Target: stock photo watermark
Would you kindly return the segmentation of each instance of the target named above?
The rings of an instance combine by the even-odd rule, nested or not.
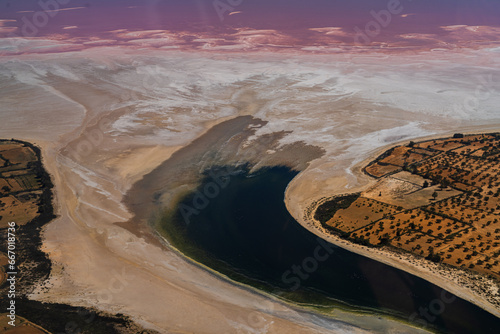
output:
[[[382,9],[377,11],[371,9],[370,14],[373,19],[366,23],[364,27],[354,27],[355,34],[354,39],[355,45],[366,45],[371,43],[374,38],[381,34],[382,30],[386,28],[391,24],[394,15],[398,15],[403,12],[404,8],[400,0],[389,0],[387,3],[386,9]],[[413,0],[405,0],[410,2]]]
[[[271,315],[275,312],[275,302],[270,300],[266,300],[259,304],[259,310],[255,310],[248,313],[246,317],[242,316],[238,316],[236,325],[237,329],[237,333],[267,333],[270,326],[273,322],[272,320],[266,319],[266,314]]]
[[[453,303],[457,297],[453,295],[448,296],[449,293],[444,290],[442,290],[439,298],[434,299],[425,307],[419,307],[418,312],[414,312],[409,318],[410,322],[418,324],[425,328],[431,323],[436,322],[437,317],[444,313],[447,305]]]
[[[120,273],[115,270],[111,271],[112,277],[108,282],[107,287],[97,292],[97,300],[98,304],[111,303],[115,296],[122,293],[129,284],[129,276],[124,267]],[[91,309],[83,308],[78,308],[77,313],[79,320],[73,320],[66,323],[64,327],[64,332],[57,334],[77,334],[83,332],[82,326],[88,325],[96,320],[98,315],[97,312]]]
[[[255,166],[247,160],[246,163],[235,165],[226,165],[222,167],[207,169],[206,174],[210,181],[204,185],[202,189],[197,189],[194,194],[189,204],[183,203],[179,204],[178,209],[183,218],[185,224],[189,225],[191,221],[191,217],[199,215],[202,211],[208,207],[211,201],[217,197],[231,182],[231,177],[237,175],[247,172],[251,173],[251,169]],[[259,141],[260,136],[252,140],[248,139],[241,149],[245,151],[245,156],[256,157],[268,151],[267,143]],[[279,128],[272,124],[266,123],[265,125],[267,133],[274,133],[283,132],[283,129]]]
[[[40,30],[48,25],[51,19],[57,15],[61,9],[61,5],[68,5],[73,0],[49,0],[45,1],[41,0],[37,2],[39,10],[35,11],[30,15],[23,15],[20,21],[20,35],[12,32],[8,35],[8,41],[13,47],[21,43],[22,43],[22,37],[33,37],[37,36]]]
[[[112,125],[113,121],[105,117],[100,120],[94,128],[86,132],[82,138],[79,138],[74,146],[74,150],[69,153],[73,159],[79,159],[88,156],[104,142],[106,132]],[[146,91],[151,91],[159,87],[164,87],[172,82],[170,79],[161,74],[163,69],[158,65],[150,66],[142,66],[142,63],[135,61],[132,64],[136,73],[140,78],[141,87]],[[118,97],[119,102],[136,101],[140,99],[139,94],[135,91],[126,90],[120,95]],[[109,109],[114,109],[112,105]]]
[[[334,252],[336,247],[330,243],[318,237],[316,240],[318,244],[314,250],[312,256],[304,258],[301,263],[292,265],[290,269],[284,272],[282,276],[282,282],[288,285],[293,292],[299,289],[303,281],[307,280],[310,276],[312,274],[317,271],[321,263],[327,261]]]
[[[497,90],[500,85],[500,81],[494,81],[493,74],[489,74],[484,76],[479,77],[477,83],[474,93],[465,97],[461,103],[462,104],[455,105],[455,112],[461,113],[468,112],[473,112],[478,110],[481,102],[487,101],[489,99],[495,94],[498,94],[498,90]]]
[[[120,294],[129,284],[129,279],[130,275],[126,271],[125,267],[123,267],[121,273],[117,272],[116,270],[112,270],[111,273],[114,276],[108,281],[107,288],[100,290],[97,294],[97,298],[100,303],[107,303],[111,302],[116,294]]]
[[[21,28],[21,32],[23,37],[33,37],[37,35],[40,29],[44,27],[49,23],[50,19],[55,17],[61,8],[60,5],[64,5],[69,4],[72,0],[49,0],[45,1],[39,0],[38,4],[41,10],[34,12],[31,18],[24,16],[21,19],[23,24]]]
[[[204,186],[202,190],[197,190],[194,195],[190,205],[182,203],[179,206],[179,210],[187,226],[190,224],[191,216],[200,214],[209,204],[211,199],[216,198],[220,193],[222,189],[226,188],[229,184],[232,176],[241,173],[242,170],[235,166],[227,166],[219,171],[210,170],[208,174],[209,178],[212,180]]]
[[[84,137],[79,139],[78,140],[74,147],[75,149],[70,152],[71,157],[76,160],[80,159],[89,155],[98,147],[102,144],[104,140],[105,132],[113,122],[106,118],[103,118],[98,122],[96,127],[85,133]]]
[[[93,322],[97,317],[97,313],[95,311],[83,308],[78,308],[77,314],[80,319],[82,319],[85,324],[89,324]],[[82,329],[80,325],[75,321],[71,321],[66,323],[64,328],[64,332],[57,334],[77,334],[82,333]]]
[[[16,316],[16,286],[17,280],[16,247],[16,222],[9,222],[7,230],[7,238],[6,242],[7,246],[8,269],[6,273],[6,281],[8,285],[7,295],[8,303],[7,311],[8,325],[15,328]]]
[[[233,13],[235,13],[236,7],[240,6],[245,1],[243,0],[215,0],[212,4],[221,22],[224,21],[225,17],[230,15]]]

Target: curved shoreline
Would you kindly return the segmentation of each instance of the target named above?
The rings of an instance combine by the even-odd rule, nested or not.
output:
[[[273,301],[300,312],[309,314],[314,317],[322,317],[326,320],[340,321],[348,325],[356,325],[366,330],[370,330],[378,332],[376,328],[372,327],[374,321],[383,319],[387,322],[415,330],[424,333],[434,333],[435,328],[431,329],[418,327],[414,322],[406,321],[391,310],[385,310],[365,306],[361,307],[346,301],[329,296],[327,298],[332,300],[335,304],[329,305],[317,304],[306,302],[300,302],[287,297],[283,297],[275,294],[267,289],[256,287],[252,283],[240,281],[229,276],[215,267],[205,263],[186,253],[172,243],[169,238],[161,233],[158,227],[152,231],[165,247],[172,250],[186,261],[199,268],[206,271],[214,277],[251,293],[268,298]],[[255,280],[243,274],[240,274],[250,281]],[[176,208],[179,203],[172,205]],[[280,288],[276,287],[276,291],[280,291]]]
[[[423,279],[451,292],[464,299],[480,307],[486,311],[500,318],[500,309],[488,301],[484,295],[480,295],[475,289],[466,286],[474,286],[477,282],[472,283],[471,277],[478,277],[484,281],[486,285],[498,287],[499,283],[480,275],[472,275],[459,269],[439,267],[439,265],[411,254],[399,253],[386,249],[378,249],[361,245],[348,241],[330,233],[323,228],[320,223],[313,218],[312,214],[320,204],[330,198],[365,190],[378,180],[363,173],[363,168],[390,148],[408,143],[412,141],[423,141],[437,139],[450,138],[454,134],[444,133],[444,134],[408,139],[397,143],[393,143],[378,149],[360,162],[352,167],[352,173],[358,180],[362,180],[360,185],[350,189],[340,187],[328,197],[323,196],[307,202],[302,215],[296,216],[297,210],[291,209],[291,199],[293,195],[290,194],[295,179],[299,178],[301,173],[289,184],[285,192],[285,204],[288,210],[303,227],[320,237],[336,245],[345,249],[407,272]],[[460,133],[469,134],[488,133],[486,132],[472,129],[468,131],[460,131]],[[494,125],[492,133],[499,130],[498,126]],[[496,300],[500,301],[498,294]]]
[[[373,317],[368,316],[368,317],[361,315],[360,316],[361,322],[365,323],[376,324],[380,324],[379,320],[375,319],[373,319]],[[345,314],[338,317],[342,320],[340,321],[346,321],[344,317],[346,317],[348,318],[347,323],[352,320],[352,321],[351,325],[357,322],[356,321],[356,320],[350,318],[350,315],[345,315]],[[137,316],[133,316],[135,320],[139,320],[139,323],[145,324],[146,325],[147,324],[140,315],[139,318]],[[295,324],[299,324],[301,323],[300,321],[298,322],[292,319],[283,319],[288,322],[289,321],[297,323]],[[77,302],[74,301],[70,304],[79,304],[83,303],[81,301],[77,301]],[[289,190],[290,184],[288,184],[287,189],[285,192],[285,196],[286,194],[288,199],[287,191]],[[371,253],[365,256],[370,257],[371,257],[372,254]],[[394,326],[393,328],[399,327],[399,325],[396,326],[394,323],[393,327]],[[261,292],[255,295],[262,296]],[[300,175],[305,172],[301,172],[298,176],[300,176]],[[386,322],[385,326],[389,325]],[[288,207],[288,211],[291,212],[289,208]],[[395,144],[393,144],[389,146],[393,146]],[[300,220],[298,219],[296,220],[300,222]],[[220,278],[217,278],[217,280],[220,280]],[[274,315],[274,317],[277,317],[277,315]],[[251,291],[249,292],[253,294],[255,294],[251,292]],[[223,281],[227,282],[226,280]],[[379,261],[382,262],[384,261]],[[389,264],[391,263],[386,263]],[[202,270],[205,271],[207,270]],[[415,275],[418,276],[420,275]]]
[[[329,320],[339,321],[349,325],[356,325],[361,326],[366,325],[366,321],[365,317],[376,317],[383,318],[390,322],[398,323],[404,326],[412,327],[413,329],[428,333],[433,333],[420,328],[409,322],[405,322],[398,318],[388,313],[381,313],[374,309],[373,310],[364,308],[363,311],[353,310],[356,307],[340,300],[339,303],[348,305],[347,309],[336,306],[332,308],[321,305],[316,305],[296,302],[285,299],[275,295],[262,289],[257,288],[249,284],[243,283],[231,278],[207,265],[195,260],[184,253],[173,245],[163,236],[157,231],[155,231],[158,238],[163,242],[164,246],[172,250],[186,261],[195,266],[211,274],[214,278],[218,279],[256,295],[263,296],[273,301],[284,305],[292,309],[315,316],[322,316]],[[320,310],[323,308],[328,310],[323,312]],[[346,322],[348,318],[352,322]]]
[[[447,72],[450,64],[468,69],[477,64],[477,59],[456,54],[403,57],[397,55],[386,60],[352,56],[350,61],[334,63],[341,58],[321,56],[293,57],[291,62],[265,52],[249,57],[228,58],[222,54],[203,58],[181,52],[164,53],[124,52],[98,48],[83,54],[40,55],[41,63],[35,56],[23,57],[27,64],[26,73],[39,79],[43,88],[13,78],[14,89],[7,88],[2,96],[13,100],[2,128],[6,136],[43,143],[48,171],[55,179],[58,217],[43,230],[43,247],[57,266],[46,287],[41,286],[34,299],[80,306],[93,306],[129,315],[137,322],[163,332],[230,333],[245,331],[253,324],[247,316],[265,316],[268,333],[325,333],[320,327],[291,315],[286,322],[266,311],[274,304],[275,315],[284,313],[285,307],[212,278],[205,270],[197,269],[168,250],[162,250],[131,224],[123,228],[132,215],[123,204],[123,197],[131,185],[169,158],[173,152],[212,128],[211,120],[218,121],[226,116],[251,115],[271,122],[259,134],[289,130],[291,134],[284,142],[300,141],[325,148],[330,156],[342,159],[346,142],[365,152],[375,145],[365,142],[358,146],[353,140],[377,135],[382,140],[454,127],[457,122],[467,118],[488,124],[496,112],[465,113],[456,117],[442,108],[456,96],[462,98],[473,92],[475,74],[481,74],[483,68],[455,75]],[[186,96],[183,90],[191,87],[192,80],[175,79],[180,88],[155,91],[158,102],[139,83],[150,75],[140,76],[133,69],[135,60],[159,67],[162,75],[178,68],[180,73],[196,73],[209,89]],[[399,93],[389,102],[382,96],[366,94],[365,82],[384,82],[387,73],[400,73],[387,88]],[[154,113],[137,114],[135,104],[150,101],[162,116],[168,107],[163,98],[198,112],[191,115],[183,109],[169,108],[173,118],[165,122]],[[454,86],[454,78],[470,80],[469,85],[457,85],[457,92],[441,95],[426,90],[433,81],[434,74],[441,79],[435,90]],[[318,96],[308,88],[310,76],[345,79],[353,83],[325,81],[325,90]],[[83,80],[74,81],[56,73],[47,78],[41,71],[48,66],[55,69],[62,65]],[[128,285],[115,294],[110,294],[108,282],[124,270]],[[437,102],[412,100],[419,97],[444,97]],[[115,125],[118,120],[131,120],[126,130]],[[37,97],[38,104],[23,104],[27,97]],[[90,150],[78,151],[81,145],[88,144],[93,139]],[[298,80],[307,84],[305,88],[290,86]],[[346,326],[341,332],[360,332],[356,328]],[[284,81],[269,80],[282,72]],[[262,68],[270,69],[269,76],[261,77]],[[491,60],[492,56],[482,55],[481,61]],[[324,131],[324,138],[317,137],[317,130]],[[366,317],[371,322],[381,324],[376,318]],[[241,75],[234,77],[234,69],[241,70]],[[82,73],[82,59],[88,65]],[[102,298],[101,291],[108,292],[108,298]],[[214,77],[220,85],[212,86]],[[353,67],[364,71],[354,73]],[[165,54],[172,57],[165,62]]]
[[[151,217],[151,213],[158,209],[149,199],[154,197],[156,202],[164,198],[168,208],[172,208],[174,199],[179,195],[179,190],[186,191],[186,185],[198,185],[201,175],[198,168],[189,178],[185,178],[190,171],[183,169],[185,162],[198,161],[197,157],[199,146],[213,148],[221,139],[219,131],[225,130],[223,136],[227,136],[229,139],[242,137],[225,131],[235,131],[234,126],[229,127],[232,123],[239,124],[243,121],[256,122],[260,120],[251,118],[247,120],[242,118],[230,120],[215,126],[206,131],[196,139],[177,151],[154,170],[146,175],[132,186],[128,193],[126,202],[129,206],[131,213],[136,215],[133,221],[140,224],[145,224],[145,220]],[[329,316],[330,319],[347,323],[346,318],[354,325],[377,331],[378,323],[385,323],[386,328],[391,328],[399,331],[403,326],[407,330],[412,329],[418,332],[427,332],[399,319],[395,320],[391,317],[380,313],[375,317],[369,318],[365,312],[360,313],[336,310],[335,317]],[[263,290],[254,288],[247,284],[240,283],[193,259],[175,247],[159,233],[152,231],[159,238],[163,246],[173,251],[189,263],[205,271],[217,279],[260,296],[269,296]],[[183,188],[179,187],[177,180],[171,186],[171,179],[175,179],[172,175],[183,170]],[[285,303],[281,298],[278,303],[304,311],[304,306],[297,303]],[[224,162],[242,162],[236,158],[225,158]],[[264,144],[260,144],[259,149],[264,150],[268,147]],[[163,194],[159,189],[165,189],[167,194]],[[311,312],[311,308],[306,307],[306,312]],[[210,140],[216,140],[214,144],[210,144]],[[261,160],[256,160],[254,164],[259,164]],[[155,190],[157,195],[151,196]],[[151,220],[147,225],[151,228]],[[223,145],[227,145],[226,139]],[[205,148],[203,155],[207,153]],[[140,206],[136,201],[140,201]],[[256,149],[253,149],[254,154]]]
[[[78,331],[98,330],[117,334],[120,330],[124,333],[130,333],[141,330],[146,333],[145,329],[131,322],[129,317],[104,311],[97,311],[94,306],[79,307],[64,303],[50,302],[45,304],[30,297],[32,291],[39,286],[44,286],[44,282],[54,273],[54,264],[49,255],[43,249],[44,231],[48,225],[58,218],[59,201],[57,199],[53,175],[49,173],[46,164],[46,148],[27,139],[0,139],[0,141],[11,141],[30,148],[34,153],[36,157],[32,170],[40,180],[40,188],[32,191],[40,191],[39,214],[26,224],[20,225],[16,224],[16,267],[19,272],[17,280],[15,303],[17,311],[16,318],[23,319],[20,328],[33,327],[45,333],[65,332],[70,321]],[[86,322],[83,315],[93,318],[92,323]],[[3,306],[7,304],[8,299],[1,299],[0,304]],[[8,288],[0,282],[1,291]],[[16,218],[11,220],[16,222]]]

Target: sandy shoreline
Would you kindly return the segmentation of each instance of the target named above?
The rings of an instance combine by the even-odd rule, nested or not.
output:
[[[164,249],[145,244],[140,240],[131,240],[135,237],[119,229],[110,240],[111,226],[107,227],[108,241],[103,240],[97,231],[79,218],[78,209],[79,203],[86,201],[80,196],[80,200],[76,200],[61,175],[68,172],[63,163],[65,159],[57,159],[52,143],[36,141],[42,148],[44,164],[54,177],[57,219],[49,224],[44,233],[45,247],[55,265],[50,281],[32,294],[32,298],[43,301],[56,301],[78,306],[96,307],[107,312],[119,312],[129,315],[140,325],[163,333],[167,328],[169,332],[211,333],[218,331],[227,333],[259,329],[271,333],[286,333],[292,331],[299,333],[322,333],[327,328],[356,333],[366,333],[362,329],[343,321],[329,324],[315,323],[315,316],[296,312],[292,307],[241,286],[234,285],[207,271],[185,261],[182,257]],[[343,319],[385,332],[388,327],[393,329],[401,326],[397,322],[381,320],[339,312],[337,318]],[[210,315],[209,321],[195,322],[192,313],[193,306],[204,316]],[[107,212],[117,212],[113,218],[103,211],[100,219],[115,220],[120,213],[112,206],[107,206]],[[165,300],[176,304],[175,312],[162,310]],[[59,238],[54,239],[52,232],[74,241],[71,245]],[[73,280],[79,275],[87,280],[85,286]],[[83,232],[75,243],[74,226]],[[140,297],[150,295],[153,290],[156,296],[153,300]],[[52,289],[48,292],[42,292],[44,286]],[[75,282],[80,292],[75,295]],[[79,254],[77,258],[72,258],[75,251]],[[144,165],[145,171],[153,167]],[[227,317],[236,319],[228,322]],[[224,291],[224,298],[219,294]],[[69,222],[77,222],[76,226]],[[75,168],[71,163],[68,167]]]
[[[55,266],[50,280],[33,293],[31,297],[43,301],[57,301],[74,305],[91,307],[96,305],[99,309],[109,312],[119,312],[129,315],[142,326],[163,332],[167,328],[173,332],[178,331],[171,326],[179,319],[182,326],[187,326],[183,331],[198,333],[212,333],[216,330],[238,333],[240,329],[251,331],[258,329],[270,333],[322,333],[325,329],[353,333],[365,333],[364,328],[377,332],[405,333],[409,332],[420,333],[426,332],[392,320],[337,310],[329,320],[319,318],[309,311],[297,309],[294,305],[288,305],[247,287],[227,281],[220,276],[187,261],[182,256],[164,248],[160,248],[116,226],[114,222],[118,216],[129,219],[124,211],[117,211],[117,202],[121,200],[121,192],[115,194],[115,204],[100,205],[99,216],[93,215],[83,221],[81,203],[87,203],[91,209],[102,199],[94,198],[95,192],[77,194],[71,189],[77,181],[69,170],[77,171],[79,167],[56,152],[53,143],[36,141],[42,148],[44,165],[54,178],[57,219],[49,224],[44,233],[45,247]],[[220,320],[196,324],[191,321],[193,315],[185,312],[186,308],[190,309],[199,304],[200,312]],[[112,189],[118,189],[109,179],[101,178],[99,190],[112,193]],[[166,300],[176,303],[176,311],[170,315],[160,310]],[[144,175],[157,164],[158,160],[142,165]],[[154,301],[139,297],[150,294],[154,290],[157,296]],[[62,234],[74,241],[70,244],[61,238]],[[238,321],[223,321],[228,315]],[[143,148],[136,151],[138,156],[144,156]],[[133,179],[138,178],[130,173],[123,173]],[[132,152],[129,159],[136,160],[136,155]],[[81,291],[75,295],[75,283]],[[178,149],[173,148],[164,152],[171,153]],[[101,220],[100,224],[95,225],[97,216]],[[44,287],[51,287],[48,292],[42,291]],[[82,285],[83,281],[77,277],[85,278],[86,282]],[[122,273],[129,277],[124,280]],[[188,295],[181,291],[191,291]],[[126,284],[120,286],[122,279]],[[224,296],[219,295],[224,290]]]
[[[428,280],[431,282],[449,290],[466,299],[469,300],[493,313],[498,310],[492,309],[488,309],[489,304],[485,303],[481,304],[474,294],[466,289],[460,290],[460,286],[449,281],[445,280],[443,285],[443,279],[437,275],[435,271],[410,257],[406,257],[401,255],[395,255],[389,252],[379,251],[374,252],[373,250],[365,247],[359,247],[345,241],[327,236],[325,232],[322,236],[334,243],[342,247],[368,257],[401,269]],[[364,322],[369,319],[365,316],[341,312],[337,312],[334,318],[339,319],[348,319],[353,323]],[[159,160],[155,160],[147,164],[143,164],[144,174],[153,169],[155,165],[159,165]],[[385,147],[360,163],[356,173],[359,173],[361,168],[370,160],[386,149]],[[131,153],[129,159],[135,160],[144,155],[143,149],[137,149],[136,154]],[[220,280],[219,275],[213,273],[209,276],[223,284],[227,284],[224,280]],[[133,182],[138,179],[137,174],[124,172],[124,175],[128,175]],[[50,163],[51,158],[49,152],[45,161],[49,162],[47,168],[50,170],[56,167]],[[46,143],[39,143],[45,151],[51,152],[50,144]],[[246,290],[252,295],[256,294],[252,290],[245,286],[239,288],[237,283],[234,288]],[[172,148],[165,151],[169,157],[180,148]],[[148,321],[138,320],[141,318],[134,318],[141,324],[147,326],[151,325]],[[310,231],[319,228],[314,225],[309,225],[307,227]],[[56,177],[56,184],[60,185],[61,180]],[[60,200],[61,196],[57,196],[61,191],[56,191],[56,197]],[[122,164],[123,160],[112,162]],[[261,293],[257,292],[256,297],[260,298]],[[372,320],[365,324],[366,325],[370,322],[372,327],[374,324]],[[275,302],[273,302],[272,310],[275,310]],[[66,195],[64,202],[68,203],[68,199]],[[288,327],[283,324],[280,325],[284,328]],[[205,134],[211,129],[207,128]],[[150,148],[153,150],[158,150],[158,148]],[[59,205],[59,211],[63,207]],[[107,210],[113,210],[110,206]],[[291,305],[285,308],[294,307]],[[133,165],[135,169],[138,165]],[[203,268],[203,272],[208,268]],[[73,299],[73,304],[77,301]],[[281,332],[272,330],[271,332]],[[197,263],[195,267],[200,266]],[[392,326],[396,325],[393,322]],[[155,328],[158,329],[163,326]]]
[[[340,247],[402,270],[424,279],[442,288],[447,290],[497,316],[500,317],[500,295],[498,291],[500,284],[479,274],[475,275],[471,273],[447,266],[443,266],[404,252],[397,252],[390,250],[373,248],[353,243],[332,234],[323,228],[320,222],[312,217],[316,207],[326,200],[335,196],[362,191],[374,184],[377,180],[366,175],[362,169],[384,152],[395,146],[408,144],[411,140],[420,141],[452,137],[454,133],[475,134],[500,131],[499,125],[491,125],[487,130],[484,126],[465,128],[455,132],[409,139],[396,144],[391,144],[377,150],[357,164],[352,168],[354,176],[359,179],[359,185],[351,189],[346,189],[345,184],[339,182],[337,190],[334,190],[331,194],[320,197],[316,194],[310,194],[312,199],[300,206],[306,209],[301,212],[291,209],[293,192],[300,187],[300,183],[293,184],[293,188],[289,186],[286,193],[285,200],[287,207],[297,221],[308,230]],[[481,292],[482,288],[492,294]]]
[[[132,186],[128,193],[125,201],[135,215],[133,219],[134,224],[144,225],[146,220],[150,218],[152,212],[158,210],[159,205],[150,199],[152,189],[166,189],[154,197],[159,197],[165,206],[171,206],[180,190],[178,184],[181,179],[182,187],[181,192],[186,191],[186,185],[196,185],[200,177],[199,171],[203,170],[198,165],[208,168],[212,165],[233,165],[243,161],[262,166],[286,165],[290,168],[296,168],[306,162],[299,163],[293,146],[289,149],[285,149],[282,158],[267,160],[262,158],[265,151],[273,147],[275,140],[257,141],[247,148],[252,156],[243,148],[246,138],[252,135],[252,131],[244,130],[247,124],[262,124],[260,120],[245,116],[241,116],[222,123],[218,123],[200,136],[194,141],[180,149],[167,160],[161,164],[152,172],[146,175]],[[230,284],[257,294],[266,296],[271,299],[303,312],[314,314],[310,307],[306,307],[278,299],[267,293],[247,285],[232,280],[201,263],[186,256],[174,247],[157,231],[151,231],[162,240],[165,245],[187,261],[212,274],[217,278],[222,278]],[[329,318],[344,321],[349,320],[351,324],[355,324],[363,327],[369,324],[364,321],[368,319],[364,311],[359,313],[337,309],[333,314],[328,314],[325,320]],[[378,315],[397,329],[399,320],[384,316]],[[221,156],[217,159],[202,159],[202,157],[211,155],[211,150],[217,151]],[[224,145],[225,155],[218,147],[221,141]],[[404,323],[400,326],[411,328],[411,324]],[[304,146],[302,154],[308,156]],[[168,178],[162,177],[168,174]],[[376,330],[375,326],[370,330]]]
[[[42,147],[43,163],[54,180],[57,217],[43,231],[44,247],[54,264],[50,280],[33,292],[31,297],[41,301],[65,303],[77,306],[97,307],[101,310],[129,315],[138,323],[162,333],[355,333],[421,333],[426,332],[397,322],[372,316],[339,314],[340,321],[321,318],[236,286],[199,268],[159,243],[149,230],[127,225],[134,217],[123,201],[131,187],[180,150],[213,129],[220,122],[247,115],[269,122],[254,134],[272,148],[258,155],[268,164],[293,163],[308,147],[308,157],[316,159],[290,183],[286,193],[286,204],[292,215],[307,228],[302,216],[314,199],[367,186],[369,178],[350,170],[365,158],[400,140],[466,129],[465,116],[448,107],[449,102],[465,94],[473,94],[476,87],[473,74],[469,75],[471,83],[455,92],[442,94],[436,99],[436,92],[454,85],[457,79],[452,68],[416,57],[371,61],[360,58],[352,63],[332,63],[329,57],[293,57],[284,62],[282,56],[262,54],[240,58],[208,57],[177,52],[144,55],[139,52],[98,51],[23,58],[30,67],[4,61],[2,70],[13,78],[0,93],[5,118],[0,127],[4,136],[30,141]],[[480,125],[498,123],[496,114],[488,110],[470,116]],[[153,89],[140,83],[152,81],[164,82],[166,72],[170,78],[168,82]],[[469,66],[471,59],[453,55],[453,61]],[[20,101],[34,101],[23,105],[23,112],[19,112]],[[284,145],[289,154],[279,152]],[[225,156],[222,150],[213,156]]]

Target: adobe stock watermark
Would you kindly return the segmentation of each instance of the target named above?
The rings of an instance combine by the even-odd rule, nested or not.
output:
[[[354,29],[355,33],[354,40],[355,45],[366,45],[371,43],[373,38],[376,38],[382,31],[382,29],[387,28],[391,23],[394,15],[400,15],[404,9],[404,8],[400,0],[389,0],[387,4],[386,9],[382,9],[378,11],[372,10],[371,9],[370,13],[373,19],[365,24],[365,26],[361,28],[357,26]],[[413,0],[405,0],[410,2]]]
[[[229,15],[233,12],[235,11],[236,7],[240,6],[244,1],[245,0],[214,0],[212,4],[221,22],[223,22],[225,18],[225,16]]]
[[[99,303],[110,303],[113,299],[116,294],[121,294],[124,289],[129,285],[129,279],[130,275],[129,275],[126,270],[123,266],[121,273],[120,273],[115,270],[111,270],[112,277],[107,283],[106,288],[101,290],[97,293],[97,299]]]
[[[494,81],[493,74],[490,74],[479,77],[478,82],[474,94],[466,96],[463,100],[461,104],[455,105],[454,108],[455,112],[463,113],[466,112],[474,112],[478,110],[480,102],[485,101],[491,98],[491,96],[498,93],[497,89],[500,85],[500,81]]]
[[[29,16],[23,15],[20,21],[20,35],[13,32],[9,33],[7,41],[12,46],[17,46],[22,43],[22,39],[19,37],[33,37],[38,36],[39,30],[47,26],[51,19],[55,17],[59,12],[61,5],[68,5],[73,0],[49,0],[45,1],[41,0],[37,2],[39,9]]]
[[[190,204],[181,203],[178,208],[186,225],[190,224],[192,215],[199,215],[210,203],[214,199],[231,183],[231,177],[240,174],[247,172],[252,169],[255,165],[246,159],[246,163],[235,165],[229,165],[214,169],[208,169],[208,175],[210,182],[206,183],[202,189],[197,189],[192,198]],[[269,148],[269,142],[263,141],[259,141],[260,136],[254,139],[249,143],[247,142],[241,149],[244,153],[244,157],[249,157],[254,158],[266,153]],[[285,131],[272,124],[265,123],[267,133],[276,133]]]
[[[419,307],[418,311],[410,315],[409,321],[413,323],[417,323],[425,329],[429,324],[434,322],[437,318],[437,316],[441,315],[445,310],[447,304],[451,304],[455,301],[457,297],[448,293],[446,290],[442,290],[439,298],[433,299],[427,307]]]
[[[290,286],[290,288],[293,292],[299,289],[303,281],[307,280],[319,267],[320,263],[327,261],[334,252],[336,247],[332,244],[318,237],[316,240],[318,244],[313,252],[313,256],[307,257],[303,259],[302,263],[298,265],[296,264],[292,265],[290,269],[284,272],[282,276],[282,282]]]
[[[111,125],[112,121],[106,118],[102,118],[91,130],[85,132],[83,138],[79,138],[73,146],[73,150],[68,154],[75,160],[80,160],[80,159],[90,155],[94,150],[102,144],[104,140],[105,132],[109,127]]]
[[[78,308],[77,313],[77,314],[83,322],[83,323],[88,324],[92,323],[96,318],[98,314],[94,311],[89,309],[82,308]],[[70,321],[66,323],[64,328],[64,332],[59,332],[56,334],[78,334],[82,333],[82,329],[80,324],[79,324],[75,321]]]
[[[242,169],[235,166],[226,166],[226,167],[216,171],[212,170],[208,171],[208,175],[211,180],[201,189],[196,190],[190,205],[181,203],[178,208],[183,218],[186,225],[190,224],[191,216],[198,215],[210,204],[210,200],[215,198],[219,195],[221,191],[229,185],[232,176],[241,173]]]
[[[249,313],[248,313],[246,317],[240,316],[236,319],[238,323],[237,333],[267,333],[272,322],[272,321],[266,319],[265,314],[273,314],[275,309],[275,302],[271,300],[266,300],[262,303],[259,303],[260,310],[255,310]]]
[[[17,271],[18,269],[16,261],[17,261],[16,244],[17,240],[16,231],[16,222],[9,222],[7,230],[7,253],[8,263],[6,275],[6,280],[8,288],[6,297],[9,301],[8,306],[6,310],[7,311],[8,325],[12,327],[16,327],[16,297]]]
[[[39,29],[45,27],[49,23],[50,19],[55,17],[58,13],[61,5],[65,5],[69,4],[72,0],[46,0],[48,1],[39,0],[38,4],[41,10],[34,12],[30,20],[27,16],[22,16],[21,20],[23,24],[21,28],[21,33],[23,37],[33,37],[37,35],[39,31]]]
[[[139,79],[140,86],[138,86],[143,88],[145,92],[149,92],[153,91],[159,87],[165,87],[171,84],[172,80],[168,77],[165,77],[162,73],[163,68],[157,64],[153,65],[145,65],[138,61],[134,60],[132,64]],[[139,100],[140,96],[135,90],[127,90],[122,93],[119,97],[120,102],[130,101],[134,101]]]
[[[134,60],[133,65],[136,69],[136,73],[142,77],[142,87],[146,90],[153,90],[159,87],[163,87],[169,85],[171,82],[170,78],[162,75],[162,67],[156,64],[153,66],[140,66],[139,62],[135,61]]]
[[[104,142],[106,131],[110,128],[113,121],[105,117],[104,117],[91,129],[85,132],[82,138],[78,139],[74,145],[74,149],[70,154],[72,158],[77,160],[88,156]],[[131,64],[134,66],[136,74],[141,78],[140,84],[145,91],[151,91],[158,87],[162,87],[171,83],[170,79],[162,75],[161,74],[161,67],[157,65],[151,66],[142,66],[139,62],[135,61]],[[139,95],[134,91],[126,91],[118,96],[119,102],[139,100]]]

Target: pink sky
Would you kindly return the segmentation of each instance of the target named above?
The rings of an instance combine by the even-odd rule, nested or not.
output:
[[[334,52],[338,49],[384,50],[384,52],[416,51],[440,48],[444,49],[494,47],[498,44],[500,28],[500,1],[484,0],[471,1],[463,0],[352,0],[348,1],[328,0],[167,0],[42,0],[4,1],[0,2],[0,37],[11,39],[17,37],[52,41],[54,45],[64,44],[58,50],[63,51],[106,45],[124,45],[136,48],[170,48],[235,51],[261,49],[284,50],[295,49],[308,52]],[[28,48],[8,47],[14,43],[2,39],[0,45],[7,43],[6,47],[0,48],[0,54],[34,52]],[[39,47],[36,52],[52,52],[50,47],[42,51]]]

